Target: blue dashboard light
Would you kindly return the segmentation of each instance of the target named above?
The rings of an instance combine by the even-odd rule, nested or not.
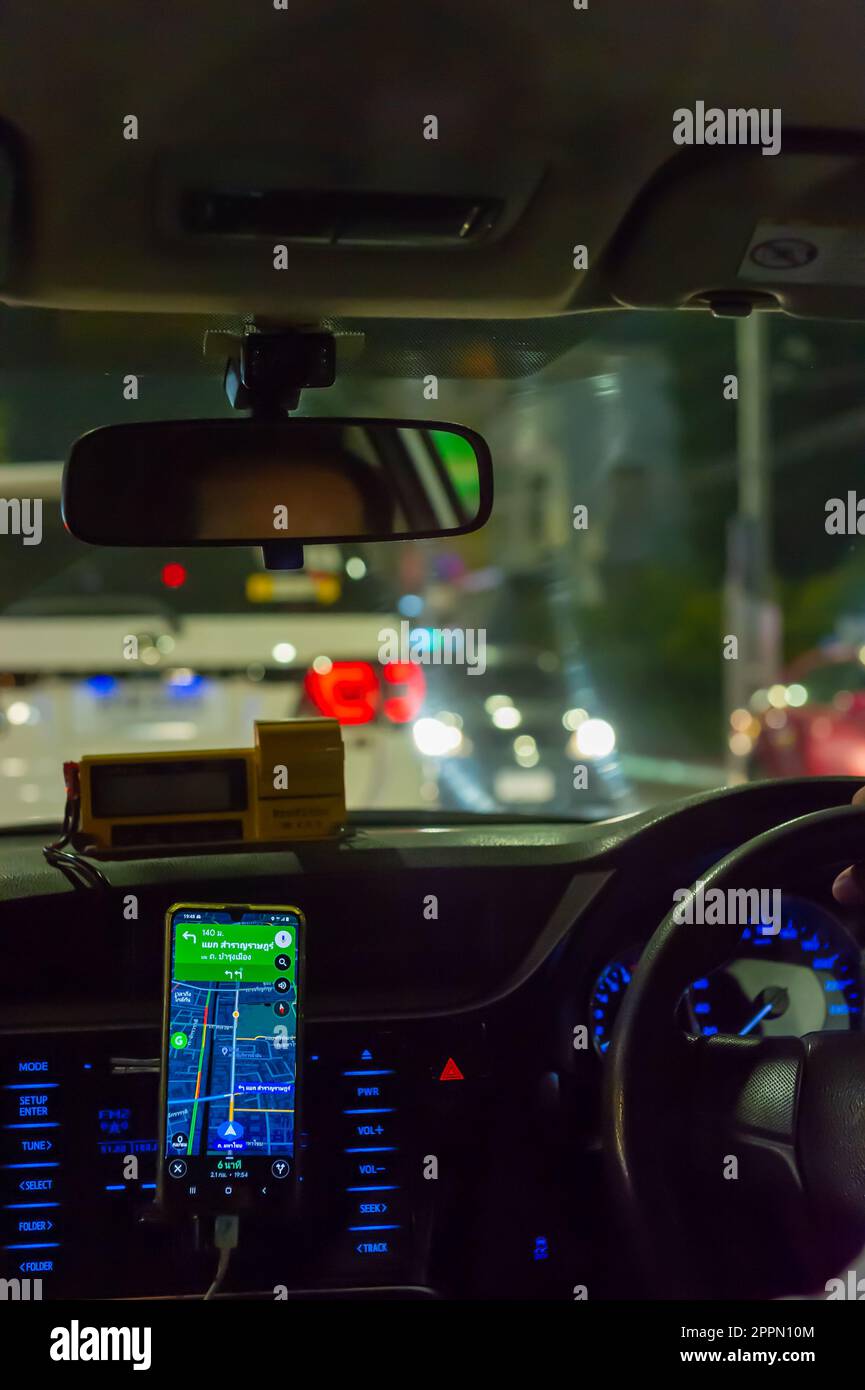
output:
[[[349,1232],[364,1232],[377,1231],[398,1230],[402,1228],[397,1222],[391,1224],[367,1225],[357,1225],[348,1227]]]
[[[98,1124],[101,1132],[111,1134],[121,1134],[127,1132],[130,1126],[132,1111],[129,1107],[110,1109],[101,1109],[98,1113]]]
[[[27,1121],[29,1122],[11,1123],[2,1126],[6,1129],[13,1130],[36,1129],[50,1129],[59,1127],[59,1122],[55,1121]]]
[[[5,1168],[11,1170],[36,1169],[55,1168],[59,1167],[59,1162],[55,1161],[49,1161],[47,1162],[29,1162],[11,1163],[0,1165]]]
[[[862,964],[858,945],[831,911],[805,899],[785,899],[785,918],[781,931],[763,935],[760,922],[752,922],[741,930],[739,959],[693,981],[683,1000],[692,1031],[710,1039],[718,1034],[743,1037],[787,1034],[801,1026],[802,1031],[860,1029],[862,1012]],[[589,1000],[589,1030],[596,1051],[603,1056],[610,1048],[617,1017],[640,951],[633,947],[611,962],[596,981]],[[688,1019],[680,1014],[682,1028],[689,1028]]]
[[[344,1149],[345,1153],[353,1154],[354,1153],[373,1153],[396,1152],[396,1146],[367,1146],[365,1147],[349,1147]]]
[[[9,1251],[16,1250],[58,1249],[61,1242],[51,1242],[31,1243],[27,1243],[18,1243],[6,1244],[2,1248]]]
[[[351,1108],[342,1110],[344,1115],[363,1115],[386,1114],[394,1113],[395,1107],[378,1107],[376,1108]]]
[[[591,1036],[596,1051],[601,1054],[607,1051],[610,1045],[609,1035],[632,977],[632,970],[638,953],[634,951],[625,958],[611,963],[596,982],[590,1002]]]
[[[52,1208],[56,1208],[60,1206],[60,1202],[36,1202],[34,1203],[7,1203],[4,1207],[5,1210],[30,1210]]]
[[[55,1082],[46,1082],[41,1080],[38,1080],[27,1083],[8,1083],[3,1086],[3,1090],[22,1091],[29,1091],[39,1090],[56,1089],[59,1083]]]
[[[394,1074],[394,1069],[380,1068],[382,1069],[356,1069],[343,1071],[343,1076],[350,1077],[359,1076],[363,1077],[391,1075]]]
[[[393,1191],[398,1189],[398,1184],[379,1184],[377,1185],[371,1185],[349,1186],[345,1190],[352,1193],[359,1192]]]
[[[781,932],[764,937],[753,924],[741,931],[741,961],[714,972],[708,980],[693,983],[687,995],[693,1023],[704,1038],[720,1034],[758,1037],[828,1029],[841,1029],[860,1025],[851,1021],[862,1016],[862,996],[857,945],[831,913],[811,901],[795,899],[788,903]],[[812,984],[816,984],[825,1002],[823,1014]]]

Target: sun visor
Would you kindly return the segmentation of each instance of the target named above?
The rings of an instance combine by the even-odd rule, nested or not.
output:
[[[743,312],[750,305],[782,309],[796,316],[865,319],[865,141],[859,136],[815,136],[799,133],[785,136],[782,152],[765,158],[759,149],[725,148],[689,152],[668,163],[634,204],[607,256],[606,279],[613,298],[622,305],[635,308],[713,307],[722,312]]]

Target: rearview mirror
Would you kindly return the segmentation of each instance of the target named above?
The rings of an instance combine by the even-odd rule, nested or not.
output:
[[[62,478],[62,514],[68,530],[78,539],[97,545],[140,546],[240,545],[292,541],[307,543],[435,537],[474,531],[486,522],[492,505],[492,469],[488,448],[480,436],[466,428],[436,422],[368,419],[247,419],[205,420],[107,426],[82,436],[73,447]]]

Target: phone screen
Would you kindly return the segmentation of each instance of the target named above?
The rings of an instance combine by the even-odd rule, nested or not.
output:
[[[160,1198],[167,1204],[231,1209],[293,1198],[296,1162],[300,997],[305,921],[298,907],[180,904],[168,909],[162,1081]]]

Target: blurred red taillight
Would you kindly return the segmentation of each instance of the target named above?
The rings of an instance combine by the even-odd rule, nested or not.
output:
[[[327,717],[337,719],[342,725],[359,725],[374,721],[380,709],[392,723],[406,723],[414,719],[421,708],[426,690],[425,676],[421,668],[411,663],[385,663],[381,669],[381,678],[386,687],[404,687],[403,692],[390,694],[383,698],[374,666],[370,663],[359,661],[333,661],[327,671],[308,670],[305,679],[306,693],[319,712]]]
[[[426,682],[422,668],[412,663],[385,663],[382,668],[382,678],[389,686],[405,686],[405,693],[390,695],[383,700],[383,712],[393,723],[407,723],[414,719],[421,709],[426,691]]]
[[[343,725],[357,725],[367,723],[374,719],[380,696],[375,672],[371,663],[356,661],[335,661],[327,671],[308,670],[305,679],[306,692],[318,710],[327,717],[336,719]]]

